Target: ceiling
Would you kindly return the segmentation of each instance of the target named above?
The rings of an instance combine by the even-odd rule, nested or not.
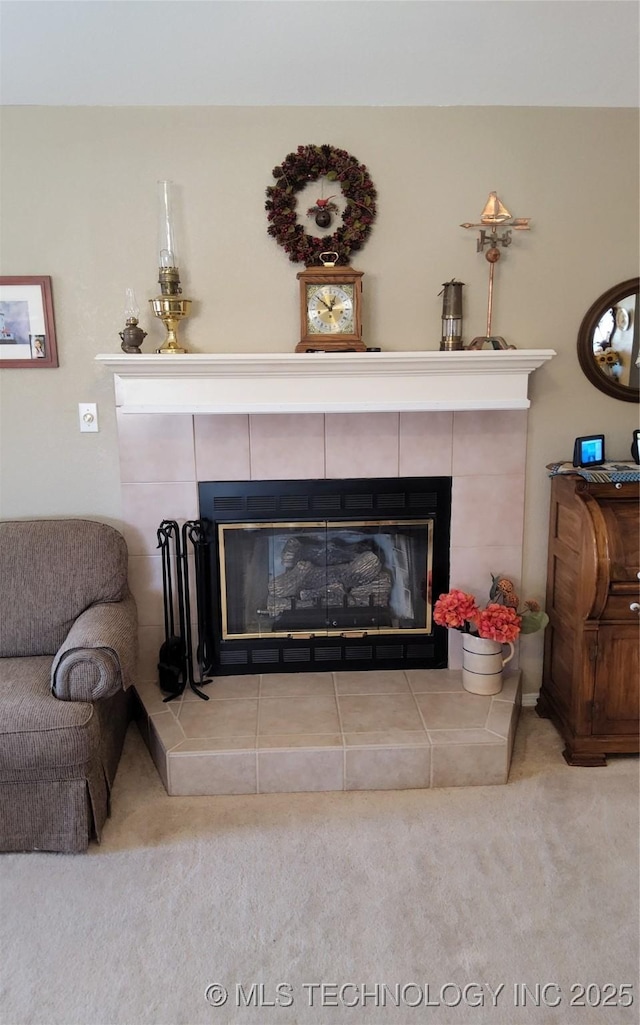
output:
[[[9,0],[0,0],[0,101],[6,105],[347,105],[351,106],[480,105],[632,107],[639,105],[639,4],[633,0],[343,0]]]

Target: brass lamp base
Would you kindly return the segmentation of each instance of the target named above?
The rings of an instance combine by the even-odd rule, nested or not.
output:
[[[464,349],[464,345],[462,339],[458,338],[443,338],[440,342],[440,351],[460,351]]]
[[[188,316],[192,300],[179,298],[174,295],[161,295],[149,301],[152,307],[154,315],[163,322],[167,330],[167,336],[162,346],[156,352],[162,354],[183,354],[189,351],[178,343],[177,332],[180,321]]]

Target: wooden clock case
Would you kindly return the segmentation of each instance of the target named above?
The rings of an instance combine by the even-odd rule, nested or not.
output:
[[[296,346],[296,352],[319,351],[366,351],[366,347],[362,339],[362,278],[364,272],[355,270],[349,266],[336,265],[311,267],[297,274],[300,286],[301,341]],[[307,285],[353,284],[354,322],[354,331],[349,333],[337,332],[330,334],[310,333],[308,327],[307,296]]]

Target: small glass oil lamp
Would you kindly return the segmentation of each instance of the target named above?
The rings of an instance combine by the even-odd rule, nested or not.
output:
[[[119,334],[122,341],[121,347],[124,352],[134,354],[140,354],[140,347],[147,333],[138,326],[138,320],[140,311],[136,300],[135,291],[131,288],[127,288],[126,293],[125,316],[125,328]]]

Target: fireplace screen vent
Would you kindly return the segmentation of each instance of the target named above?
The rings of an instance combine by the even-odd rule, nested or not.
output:
[[[328,494],[326,495],[315,495],[311,497],[311,509],[316,513],[328,514],[340,512],[342,507],[341,496],[337,495]]]
[[[374,499],[373,495],[362,494],[364,495],[349,495],[345,496],[344,505],[346,510],[362,510],[367,509],[369,510],[374,508]]]
[[[283,661],[286,663],[290,663],[294,662],[298,663],[303,662],[311,662],[311,649],[307,647],[308,648],[285,648],[283,652]]]
[[[278,661],[278,651],[271,649],[256,649],[251,654],[251,659],[254,664],[266,664],[273,663]]]
[[[200,515],[211,544],[210,606],[206,618],[210,625],[207,649],[215,652],[210,672],[251,672],[251,665],[261,665],[268,672],[321,664],[326,669],[403,666],[407,661],[428,668],[446,667],[446,632],[432,624],[432,595],[448,590],[451,478],[333,480],[200,483]]]
[[[259,495],[255,496],[247,496],[246,509],[248,515],[257,514],[267,514],[274,515],[278,510],[278,499],[274,496]]]
[[[280,503],[280,510],[284,513],[288,513],[292,514],[299,513],[301,514],[309,511],[309,497],[305,495],[300,496],[282,496]]]
[[[404,493],[398,494],[384,494],[377,496],[377,500],[376,505],[379,510],[404,510],[406,507],[406,497]]]
[[[245,506],[245,499],[241,496],[234,496],[221,495],[213,497],[212,501],[211,512],[216,513],[240,512],[244,510]]]

